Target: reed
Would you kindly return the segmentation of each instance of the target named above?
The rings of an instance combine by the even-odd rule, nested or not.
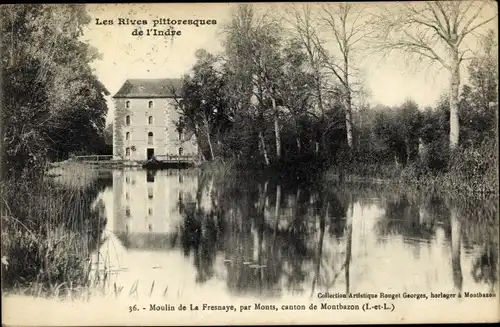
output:
[[[79,171],[79,182],[71,184],[70,179],[63,183],[48,176],[37,182],[13,180],[2,182],[0,187],[2,206],[1,214],[2,228],[2,266],[3,292],[17,292],[37,296],[66,296],[89,283],[90,253],[97,248],[106,222],[105,212],[102,203],[94,203],[99,190],[93,171]]]

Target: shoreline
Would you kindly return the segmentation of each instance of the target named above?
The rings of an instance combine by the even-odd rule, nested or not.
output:
[[[393,173],[394,177],[386,177],[366,176],[346,172],[331,166],[318,175],[326,182],[338,184],[362,184],[366,186],[395,187],[407,190],[431,192],[450,192],[457,195],[477,197],[498,198],[498,185],[496,188],[490,184],[476,182],[476,186],[467,182],[459,179],[451,173],[442,173],[434,175],[423,175],[418,177],[410,174],[403,167],[398,171]],[[116,163],[88,163],[69,160],[49,163],[46,172],[46,177],[54,178],[59,177],[70,171],[73,173],[79,168],[85,171],[107,171],[117,169],[144,169],[141,164],[133,162],[129,164],[121,162]],[[202,172],[248,174],[257,174],[262,176],[267,175],[269,178],[280,177],[281,174],[272,167],[261,169],[257,169],[250,167],[244,169],[240,166],[232,162],[213,161],[200,163],[188,168],[167,168],[170,169],[196,169]],[[307,180],[311,176],[301,176]]]

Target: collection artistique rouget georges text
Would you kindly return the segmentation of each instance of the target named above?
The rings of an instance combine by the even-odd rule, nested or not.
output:
[[[438,299],[467,298],[483,298],[496,297],[495,293],[470,292],[456,293],[435,292],[425,293],[410,293],[406,292],[402,293],[386,293],[382,292],[378,293],[360,293],[360,292],[348,294],[342,293],[332,293],[327,292],[323,293],[318,293],[317,298],[347,298],[360,299],[358,298],[367,299],[416,299],[416,300],[423,299]]]

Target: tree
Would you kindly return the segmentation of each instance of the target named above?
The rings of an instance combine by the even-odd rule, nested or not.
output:
[[[277,21],[264,16],[262,19],[263,24],[257,26],[253,32],[251,57],[255,68],[255,73],[253,77],[255,90],[254,94],[258,101],[262,114],[270,109],[274,124],[275,139],[276,145],[276,160],[281,160],[281,140],[279,118],[279,108],[277,102],[280,90],[280,79],[283,77],[281,69],[284,64],[283,57],[281,56],[282,44],[281,29]]]
[[[321,48],[322,44],[316,31],[318,27],[315,23],[317,19],[310,4],[305,4],[298,6],[291,6],[286,9],[288,17],[288,22],[291,26],[291,33],[294,38],[302,47],[307,55],[308,68],[312,71],[312,83],[310,84],[311,92],[310,96],[316,100],[310,103],[310,110],[314,113],[314,109],[318,108],[322,127],[325,125],[325,101],[324,90],[326,82],[326,77],[323,71],[324,67],[324,60],[323,53]],[[324,141],[325,131],[321,131],[320,146],[323,151],[324,147]]]
[[[413,161],[417,157],[418,151],[419,139],[422,126],[422,114],[419,112],[417,104],[412,100],[408,98],[401,106],[394,108],[388,108],[377,113],[375,117],[374,127],[374,131],[378,138],[384,142],[390,153],[394,156],[396,163],[406,165]]]
[[[322,20],[329,29],[329,32],[334,35],[335,52],[340,54],[338,59],[335,53],[332,56],[323,45],[317,44],[324,59],[325,65],[334,75],[342,86],[342,99],[344,105],[347,143],[349,148],[353,148],[353,118],[352,107],[353,89],[352,74],[355,51],[361,41],[365,40],[372,32],[368,30],[366,22],[367,16],[365,6],[348,3],[340,3],[338,4],[324,4],[322,8],[323,9]]]
[[[182,96],[183,102],[179,109],[183,114],[185,126],[179,126],[180,129],[187,128],[194,130],[198,139],[203,135],[206,139],[208,146],[211,161],[216,157],[212,140],[212,135],[217,135],[220,141],[220,134],[230,126],[232,118],[231,113],[228,112],[228,106],[225,93],[226,78],[223,72],[218,70],[218,58],[204,50],[198,50],[196,53],[197,61],[192,70],[191,76],[186,76],[183,83],[182,91]]]
[[[46,160],[64,156],[76,149],[92,149],[93,145],[92,139],[99,136],[104,128],[107,108],[104,96],[109,93],[94,75],[89,65],[91,61],[97,58],[97,52],[79,40],[83,27],[91,21],[83,5],[8,5],[1,7],[1,56],[3,72],[2,99],[2,159],[6,167],[2,171],[12,175],[27,171],[36,172],[42,169]]]
[[[112,147],[113,145],[113,123],[109,123],[106,127],[104,134],[105,144]]]
[[[239,5],[230,24],[225,27],[226,40],[224,44],[227,61],[226,67],[230,69],[229,74],[236,87],[233,92],[232,103],[241,110],[245,110],[248,114],[254,115],[251,110],[255,107],[257,124],[259,147],[264,157],[266,166],[270,164],[264,136],[266,117],[273,117],[277,161],[281,159],[281,140],[279,119],[280,109],[277,101],[280,96],[279,81],[282,77],[283,58],[281,52],[283,46],[282,29],[278,20],[270,16],[268,12],[261,14],[256,12],[250,4]],[[243,100],[238,100],[239,96]]]
[[[295,39],[291,39],[287,43],[283,50],[283,54],[282,75],[279,81],[279,103],[283,106],[287,113],[294,123],[296,138],[297,151],[300,153],[302,150],[302,136],[304,125],[308,120],[310,114],[310,110],[313,106],[313,91],[316,80],[316,75],[307,71],[307,54],[304,50],[303,44]]]
[[[403,104],[400,109],[400,113],[398,118],[398,124],[401,129],[401,135],[404,141],[406,158],[405,162],[409,163],[415,159],[418,153],[419,140],[419,136],[422,125],[422,116],[415,101],[411,99],[407,99]]]
[[[468,84],[463,87],[459,104],[459,111],[461,124],[463,127],[460,136],[461,143],[466,143],[473,146],[479,145],[483,140],[488,139],[492,140],[496,138],[497,129],[496,123],[498,120],[497,114],[498,110],[498,50],[494,33],[491,29],[481,42],[481,51],[474,56],[467,68],[469,75]]]
[[[429,60],[433,63],[437,63],[449,71],[450,75],[449,103],[450,107],[449,122],[450,126],[449,143],[450,149],[455,149],[459,143],[459,120],[458,107],[461,78],[460,69],[463,61],[471,58],[466,55],[473,52],[469,44],[477,39],[477,35],[482,28],[496,18],[496,8],[491,9],[493,3],[489,1],[437,1],[431,2],[391,4],[381,9],[378,13],[374,13],[374,18],[372,22],[380,32],[377,48],[388,51],[395,50],[422,60]]]
[[[228,92],[230,106],[235,113],[236,119],[241,120],[237,117],[248,117],[255,116],[256,120],[258,139],[258,147],[263,155],[265,164],[269,166],[270,162],[264,138],[264,110],[263,106],[256,105],[252,100],[257,92],[262,93],[262,88],[256,89],[254,81],[255,81],[256,68],[254,58],[255,46],[258,40],[254,40],[255,36],[255,28],[263,23],[256,14],[252,6],[248,4],[244,4],[238,6],[232,17],[231,22],[223,28],[225,37],[223,44],[225,48],[226,62],[225,66],[227,69],[230,88]]]

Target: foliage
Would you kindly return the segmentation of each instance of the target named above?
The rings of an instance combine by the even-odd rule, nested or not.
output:
[[[225,91],[227,79],[223,72],[218,71],[217,67],[218,61],[216,57],[204,50],[198,50],[196,54],[197,61],[195,65],[192,69],[192,74],[185,77],[183,82],[182,95],[183,100],[180,109],[183,114],[184,120],[178,128],[181,129],[193,130],[197,137],[201,142],[203,139],[208,147],[208,158],[211,160],[215,158],[214,147],[212,142],[212,138],[220,140],[221,135],[231,126],[232,120],[231,114],[228,110],[228,101]]]
[[[234,159],[246,166],[259,167],[282,167],[309,159],[330,157],[343,145],[345,132],[344,116],[342,106],[334,94],[323,98],[324,110],[317,112],[316,102],[317,79],[309,67],[307,52],[303,43],[294,38],[287,38],[279,20],[267,12],[261,13],[249,5],[242,5],[237,8],[232,21],[225,27],[224,54],[211,54],[202,49],[197,52],[197,61],[193,67],[190,75],[185,77],[183,89],[183,107],[184,121],[197,133],[204,156],[210,160],[223,159]]]
[[[90,19],[82,5],[3,5],[1,9],[2,59],[3,76],[2,85],[1,111],[3,126],[2,133],[3,149],[2,158],[4,166],[3,172],[10,176],[22,174],[28,170],[34,172],[43,169],[45,160],[61,158],[76,150],[91,151],[103,144],[104,119],[107,109],[104,97],[108,92],[92,72],[89,63],[98,57],[96,51],[78,39],[83,26],[89,23]]]
[[[482,47],[478,55],[473,58],[468,66],[469,78],[469,85],[465,85],[462,90],[461,99],[459,103],[459,110],[461,129],[461,143],[467,146],[477,146],[487,139],[492,139],[496,138],[498,115],[498,46],[496,42],[494,33],[491,29],[485,38],[482,41]]]
[[[306,173],[323,169],[329,164],[347,174],[354,172],[359,175],[416,180],[453,171],[455,153],[450,151],[450,100],[457,100],[446,94],[434,108],[421,108],[410,98],[399,106],[370,108],[362,102],[353,107],[352,116],[346,116],[346,100],[344,79],[324,73],[332,70],[333,61],[328,59],[329,54],[323,47],[321,38],[309,21],[312,16],[310,7],[304,6],[302,11],[291,11],[292,34],[287,34],[281,20],[268,11],[261,11],[250,5],[239,5],[233,14],[231,22],[224,28],[223,53],[213,54],[199,49],[196,63],[184,83],[185,119],[197,131],[203,152],[208,160],[231,160],[244,169],[273,169],[284,174]],[[470,62],[468,68],[470,77],[467,85],[463,86],[457,107],[460,120],[460,144],[464,147],[476,147],[496,136],[497,83],[495,34],[490,30],[481,40],[482,49]],[[349,125],[353,128],[354,146],[349,143],[348,131]],[[370,38],[372,32],[359,30],[361,39]],[[424,15],[436,8],[427,5]],[[410,16],[403,16],[413,24],[418,23]],[[456,148],[461,154],[470,150]],[[333,69],[347,70],[338,65]]]

